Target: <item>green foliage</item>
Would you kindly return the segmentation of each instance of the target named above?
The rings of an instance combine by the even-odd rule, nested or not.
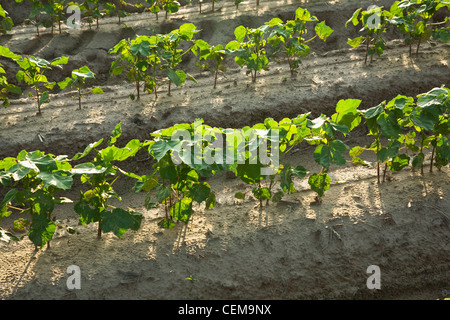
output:
[[[6,75],[6,71],[3,67],[3,64],[0,63],[0,100],[4,102],[2,104],[5,108],[10,105],[9,94],[15,94],[19,95],[22,94],[22,90],[19,87],[8,82]],[[11,52],[7,47],[0,46],[0,56],[10,59],[19,59],[22,57]]]
[[[56,84],[56,82],[49,82],[47,78],[44,74],[46,70],[52,69],[52,67],[56,67],[62,69],[62,65],[67,63],[69,58],[64,56],[56,58],[51,61],[50,62],[44,59],[31,56],[32,57],[21,57],[13,58],[21,69],[17,72],[16,77],[19,82],[24,82],[34,90],[34,94],[29,91],[29,96],[33,98],[36,102],[38,110],[38,114],[41,115],[41,106],[45,103],[50,102],[49,91],[45,89],[51,90]]]
[[[238,26],[235,30],[234,33],[236,40],[229,42],[226,46],[227,52],[235,55],[235,61],[242,69],[245,65],[247,69],[246,74],[251,74],[252,78],[252,82],[256,82],[257,73],[263,70],[269,70],[269,59],[266,53],[265,44],[266,46],[266,41],[265,37],[269,30],[269,25],[264,25],[258,28],[250,28],[242,26]]]
[[[79,164],[72,169],[72,172],[75,177],[80,177],[82,184],[89,184],[89,189],[84,192],[80,192],[80,200],[75,204],[74,209],[80,216],[80,224],[85,225],[96,222],[98,223],[98,237],[101,237],[102,232],[112,232],[119,238],[128,230],[138,230],[142,220],[142,214],[130,209],[125,210],[111,205],[108,202],[112,199],[121,200],[121,198],[115,191],[113,187],[114,182],[122,175],[137,178],[134,174],[124,171],[114,163],[124,161],[133,156],[146,144],[132,139],[124,148],[115,147],[115,143],[121,135],[121,124],[119,123],[113,131],[107,145],[104,149],[98,150],[97,147],[104,141],[100,140],[86,147],[83,153],[76,154],[71,160],[79,160],[85,157],[93,151],[95,159],[91,162]]]
[[[14,24],[11,18],[8,16],[8,12],[0,5],[0,33],[5,34],[9,31],[11,31],[14,25]]]
[[[226,69],[224,65],[224,61],[227,54],[224,48],[221,44],[214,46],[212,46],[205,41],[201,39],[195,41],[195,44],[191,51],[199,58],[197,65],[202,67],[203,70],[209,70],[215,75],[214,79],[214,90],[217,85],[217,79],[219,71],[225,73]],[[208,63],[201,65],[200,63],[201,60],[204,60]]]
[[[348,39],[348,44],[353,47],[358,47],[364,43],[366,44],[365,63],[367,63],[367,58],[370,54],[372,60],[374,54],[382,55],[385,49],[385,41],[382,35],[386,32],[389,25],[389,20],[393,15],[388,11],[383,9],[383,7],[371,6],[367,10],[357,9],[349,20],[345,24],[346,28],[350,22],[355,26],[361,25],[362,27],[361,31],[365,34],[353,39]]]
[[[78,93],[78,99],[79,105],[78,109],[81,110],[81,96],[87,93],[90,92],[94,94],[99,94],[104,93],[102,89],[97,87],[93,88],[88,91],[81,93],[87,79],[95,79],[95,74],[86,66],[81,67],[81,68],[73,70],[70,77],[68,77],[64,80],[58,83],[59,88],[64,89],[69,86],[72,88],[76,88]]]
[[[178,12],[180,7],[180,3],[178,1],[170,0],[146,0],[146,1],[150,6],[148,10],[152,13],[156,15],[156,19],[158,20],[158,13],[162,10],[166,11],[165,12],[166,19],[169,13],[174,13]]]
[[[66,156],[56,156],[38,151],[31,152],[21,151],[16,158],[6,158],[0,162],[0,184],[10,188],[0,205],[0,218],[10,215],[12,210],[19,212],[21,214],[29,214],[31,218],[28,235],[29,239],[33,242],[36,247],[42,247],[51,240],[57,227],[64,227],[53,220],[52,215],[55,205],[70,202],[67,198],[57,197],[56,194],[61,191],[71,189],[73,182],[73,176],[71,172],[71,166]],[[20,219],[15,224],[21,224]]]
[[[447,24],[450,20],[447,16],[444,21],[435,23],[430,22],[437,10],[443,7],[446,7],[450,9],[450,5],[448,2],[440,0],[417,0],[415,1],[395,1],[390,8],[390,12],[392,16],[389,22],[397,28],[402,33],[406,36],[404,41],[409,47],[409,54],[412,55],[412,44],[417,43],[416,55],[418,54],[421,43],[425,41],[431,41],[432,38],[447,43],[450,37],[450,25]],[[448,27],[444,27],[446,23]]]
[[[294,20],[289,20],[284,23],[281,19],[275,18],[266,23],[272,30],[267,40],[275,49],[273,56],[277,56],[278,53],[282,53],[287,56],[291,74],[295,73],[301,63],[301,59],[307,56],[310,52],[310,47],[305,43],[307,43],[318,37],[324,42],[333,31],[331,28],[326,25],[324,21],[316,24],[315,29],[316,35],[307,40],[304,37],[307,33],[306,23],[311,22],[317,22],[318,18],[310,14],[305,8],[297,8]]]

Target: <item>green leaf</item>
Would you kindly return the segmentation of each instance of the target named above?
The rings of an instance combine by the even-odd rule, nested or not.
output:
[[[266,187],[256,187],[252,189],[252,192],[256,199],[261,200],[267,200],[271,198],[271,191]]]
[[[309,172],[309,170],[305,168],[304,167],[299,165],[300,166],[297,166],[291,170],[292,175],[293,175],[299,178],[304,178]]]
[[[377,117],[384,111],[384,107],[383,104],[381,104],[379,105],[362,111],[362,113],[366,119],[371,119]]]
[[[418,170],[419,169],[420,169],[423,164],[425,157],[423,153],[420,153],[414,157],[412,161],[412,167]]]
[[[157,225],[162,228],[169,229],[173,228],[175,226],[175,222],[171,219],[170,218],[166,218],[159,221]]]
[[[361,45],[361,44],[365,39],[365,37],[363,36],[358,37],[353,39],[348,39],[347,43],[352,47],[356,48],[357,47]]]
[[[313,155],[316,162],[325,168],[328,169],[333,160],[333,155],[332,155],[330,147],[326,145],[320,145],[316,147],[316,148]]]
[[[88,145],[82,153],[78,153],[71,159],[74,160],[78,160],[84,157],[89,154],[89,153],[103,142],[103,139],[101,139]]]
[[[403,168],[409,165],[409,163],[410,157],[404,154],[403,154],[396,156],[392,161],[390,165],[390,170],[395,171],[399,171]]]
[[[205,183],[197,184],[193,184],[195,185],[191,188],[190,193],[192,198],[195,202],[200,203],[207,200],[211,191],[211,189],[208,183],[204,182]]]
[[[245,27],[241,25],[236,28],[235,29],[234,34],[238,42],[243,42],[245,38],[247,31]]]
[[[79,222],[84,226],[92,222],[96,222],[100,220],[101,209],[97,208],[91,208],[89,204],[88,203],[84,201],[79,201],[81,202],[77,202],[74,206],[74,210],[80,217]]]
[[[438,122],[439,118],[439,112],[437,108],[432,106],[431,107],[425,108],[420,108],[418,107],[413,110],[410,115],[410,118],[414,125],[423,129],[431,131],[434,130],[435,124]]]
[[[336,108],[336,112],[331,118],[334,122],[340,125],[344,125],[348,127],[349,131],[353,130],[353,129],[360,124],[361,120],[358,110],[359,105],[361,104],[361,100],[357,99],[347,99],[338,101]]]
[[[43,247],[46,243],[52,239],[53,235],[56,230],[56,226],[54,222],[47,218],[47,213],[34,213],[32,217],[32,222],[30,226],[30,230],[28,234],[29,239],[38,247]]]
[[[93,87],[92,93],[95,94],[103,94],[104,92],[101,88],[97,87],[95,87],[94,89]]]
[[[171,82],[172,81],[176,86],[180,86],[184,84],[187,76],[185,72],[181,70],[177,70],[169,69],[167,71],[167,75]]]
[[[64,89],[68,86],[71,86],[73,84],[73,80],[71,78],[67,77],[66,79],[60,82],[58,82],[58,87],[59,85],[60,89]]]
[[[362,8],[360,8],[356,10],[353,14],[351,18],[345,23],[345,27],[347,27],[348,23],[351,22],[352,22],[354,26],[358,25],[359,21],[358,20],[359,13],[361,12]]]
[[[378,118],[377,119],[377,123],[378,123],[383,134],[386,138],[391,139],[397,137],[401,132],[401,128],[398,123],[395,115],[392,111],[388,114],[384,113],[380,114]]]
[[[309,177],[308,182],[311,187],[311,189],[317,193],[319,197],[322,197],[325,191],[328,190],[331,184],[331,180],[329,176],[327,174],[321,173],[323,174],[314,174]]]
[[[16,54],[12,52],[9,48],[2,46],[0,46],[0,56],[11,59],[15,61],[23,58],[22,57],[22,56]]]
[[[99,174],[103,173],[108,169],[104,167],[99,167],[94,165],[93,163],[85,163],[76,166],[72,168],[72,174],[76,175],[77,174]]]
[[[316,35],[317,34],[321,40],[326,41],[326,39],[335,31],[324,23],[326,22],[324,21],[323,21],[319,23],[315,26]]]
[[[154,143],[149,149],[149,151],[157,161],[159,161],[165,156],[167,152],[171,151],[175,148],[174,147],[180,144],[180,140],[173,140],[167,141],[163,140],[159,140]]]
[[[217,202],[216,201],[216,196],[214,192],[210,192],[206,201],[206,209],[207,209],[211,208],[215,206]]]
[[[192,208],[192,199],[190,198],[184,197],[179,201],[174,204],[170,210],[170,212],[173,218],[179,221],[181,221],[187,224],[190,218],[190,217],[193,213],[194,212]]]
[[[235,198],[240,199],[245,199],[245,194],[242,192],[238,192],[236,193],[235,194]]]
[[[276,203],[277,202],[281,201],[283,196],[284,196],[284,195],[283,191],[279,191],[275,193],[272,197],[272,202]]]
[[[71,189],[73,182],[73,178],[70,172],[62,170],[58,170],[60,171],[48,172],[40,172],[37,176],[37,178],[41,179],[44,183],[44,187],[51,185],[63,190],[67,190]]]
[[[117,237],[121,238],[126,231],[130,229],[134,230],[138,230],[140,226],[142,219],[142,214],[134,211],[127,211],[120,208],[116,208],[111,211],[113,212],[105,211],[101,212],[101,227],[102,231],[107,232],[113,232]]]
[[[172,191],[171,187],[169,186],[166,187],[162,185],[158,185],[157,189],[156,196],[158,202],[161,203],[165,200],[171,195]]]
[[[54,59],[50,62],[51,65],[58,66],[62,64],[67,64],[69,59],[69,57],[67,56],[61,56],[63,57],[59,57]]]

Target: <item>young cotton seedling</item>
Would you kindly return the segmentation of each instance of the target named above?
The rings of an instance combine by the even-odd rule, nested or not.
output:
[[[31,86],[35,93],[29,92],[29,96],[33,98],[36,102],[38,110],[38,115],[41,115],[41,106],[45,103],[50,103],[49,91],[44,89],[53,89],[57,82],[49,82],[47,78],[44,74],[46,70],[52,69],[52,67],[56,67],[62,69],[62,65],[68,62],[69,58],[64,56],[54,59],[50,62],[44,59],[38,58],[32,56],[27,58],[22,58],[15,60],[21,68],[16,75],[18,82],[24,81],[27,84]]]
[[[275,18],[266,23],[272,30],[269,36],[268,41],[275,50],[273,57],[280,53],[287,55],[291,76],[295,73],[301,63],[301,58],[306,57],[310,52],[310,47],[306,44],[317,37],[324,41],[333,33],[332,29],[326,25],[324,21],[316,24],[315,29],[316,35],[307,40],[303,37],[307,34],[306,24],[309,22],[314,22],[319,21],[317,17],[311,15],[306,9],[298,8],[296,11],[295,20],[289,20],[284,23],[280,18]]]
[[[430,22],[436,12],[441,8],[446,7],[450,9],[450,3],[440,0],[419,0],[417,1],[395,1],[394,3],[390,8],[390,13],[394,16],[388,21],[399,29],[398,30],[406,36],[404,43],[409,46],[409,55],[412,56],[412,47],[413,43],[417,42],[416,54],[418,54],[421,43],[425,41],[429,41],[432,37],[437,40],[447,43],[450,37],[450,32],[448,28],[435,26],[441,26],[449,21],[448,16],[444,21],[433,23]]]
[[[385,41],[382,37],[382,34],[386,32],[389,23],[388,19],[392,17],[392,14],[381,7],[376,6],[372,6],[365,10],[359,9],[355,11],[351,18],[345,23],[345,28],[351,21],[354,26],[361,24],[363,29],[359,30],[365,32],[365,35],[348,40],[348,44],[354,48],[358,47],[365,42],[366,46],[365,57],[365,63],[367,63],[368,56],[370,55],[372,60],[374,54],[381,55],[385,49]]]
[[[21,88],[9,83],[7,77],[5,76],[6,72],[1,63],[0,64],[0,100],[3,101],[3,107],[7,108],[10,104],[8,95],[11,93],[16,94],[22,94]],[[20,59],[21,57],[20,55],[16,55],[7,48],[0,45],[0,56],[11,59],[15,60],[16,59]]]
[[[250,28],[242,26],[237,27],[234,32],[236,39],[228,43],[226,46],[227,53],[236,54],[235,61],[242,69],[245,65],[247,69],[246,74],[251,74],[252,82],[256,82],[257,73],[263,70],[268,71],[269,69],[269,60],[265,49],[266,41],[265,36],[269,30],[269,25],[265,25],[258,28]]]
[[[96,87],[88,91],[82,92],[83,86],[84,88],[85,82],[89,79],[95,79],[95,74],[86,66],[81,67],[83,68],[76,69],[71,72],[71,77],[67,77],[64,81],[59,82],[58,85],[60,89],[64,89],[69,86],[72,88],[76,88],[78,93],[78,101],[79,105],[78,109],[81,110],[81,96],[87,93],[100,94],[104,93],[102,89],[98,87]]]
[[[192,49],[193,53],[197,56],[197,54],[200,60],[196,63],[204,69],[209,70],[214,74],[214,89],[216,88],[218,75],[219,71],[224,72],[227,70],[223,63],[225,58],[227,54],[222,45],[212,46],[205,41],[200,39],[195,42],[195,45]],[[207,61],[207,64],[200,65],[201,59]]]

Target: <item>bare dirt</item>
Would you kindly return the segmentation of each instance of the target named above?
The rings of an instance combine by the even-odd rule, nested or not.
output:
[[[296,181],[298,193],[285,197],[281,202],[261,208],[255,199],[236,200],[234,193],[249,188],[237,179],[228,179],[220,174],[207,180],[217,193],[218,206],[206,211],[200,206],[187,225],[179,224],[172,230],[162,230],[155,224],[164,213],[162,209],[144,210],[144,194],[133,194],[131,181],[124,179],[115,187],[123,198],[121,205],[143,212],[145,218],[139,232],[129,231],[120,239],[106,233],[100,241],[96,237],[95,226],[79,227],[80,235],[58,234],[52,242],[52,249],[35,252],[30,240],[0,245],[0,298],[5,299],[441,299],[450,292],[449,218],[450,168],[422,174],[407,169],[399,173],[389,174],[386,182],[378,185],[375,167],[354,167],[350,164],[331,169],[332,184],[321,204],[316,204],[305,179]],[[158,99],[146,94],[137,102],[128,98],[135,88],[123,78],[108,76],[109,67],[114,58],[107,51],[121,39],[139,34],[150,34],[153,27],[158,32],[167,32],[186,22],[193,22],[202,32],[197,36],[213,44],[232,41],[234,28],[239,25],[258,26],[274,17],[292,18],[298,1],[262,1],[257,12],[253,3],[241,5],[238,13],[230,1],[216,3],[217,11],[198,14],[197,6],[189,6],[165,20],[161,14],[158,23],[150,13],[133,14],[123,20],[130,27],[118,26],[116,17],[101,19],[99,29],[85,27],[80,31],[64,28],[62,34],[49,35],[47,29],[37,38],[33,27],[17,26],[10,35],[2,36],[0,43],[15,52],[50,59],[63,55],[71,56],[63,71],[49,73],[48,78],[60,81],[74,69],[86,64],[98,75],[92,84],[102,87],[106,94],[84,96],[82,111],[78,109],[72,92],[54,92],[51,103],[43,107],[42,116],[37,116],[33,100],[26,98],[14,99],[10,107],[0,112],[0,157],[12,156],[23,149],[30,151],[37,149],[51,153],[73,155],[101,137],[107,138],[118,122],[122,123],[124,144],[132,138],[147,139],[150,131],[202,117],[208,125],[237,128],[259,122],[268,117],[279,119],[311,111],[314,116],[333,113],[337,100],[357,97],[362,100],[361,110],[401,94],[413,96],[442,85],[450,86],[450,45],[423,46],[418,56],[409,57],[397,34],[389,33],[390,41],[384,55],[365,66],[363,49],[351,49],[345,42],[357,34],[357,29],[343,26],[355,9],[373,4],[388,5],[393,1],[304,1],[300,4],[336,30],[325,44],[315,40],[311,42],[312,54],[304,60],[298,75],[291,78],[286,64],[272,65],[270,70],[259,75],[256,84],[230,60],[226,77],[220,76],[217,89],[213,90],[213,77],[195,67],[195,58],[187,55],[183,65],[198,81],[172,90],[172,96],[167,96],[167,87],[161,87]],[[305,145],[291,153],[285,161],[318,171],[311,154],[313,149]],[[82,274],[82,290],[67,290],[67,268],[70,264],[79,266]],[[377,264],[381,270],[381,290],[368,290],[366,268]],[[55,217],[76,227],[77,221],[72,204],[56,208]],[[143,174],[152,168],[146,154],[139,154],[137,161],[126,163],[127,169]],[[370,143],[364,132],[357,132],[347,143],[352,146]],[[13,64],[4,62],[12,82],[16,71]],[[23,11],[10,11],[20,21]],[[76,200],[79,194],[76,190],[66,195]],[[364,158],[373,161],[368,153]]]

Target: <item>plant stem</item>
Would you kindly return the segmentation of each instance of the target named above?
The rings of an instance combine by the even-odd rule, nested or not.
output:
[[[136,80],[136,84],[137,96],[137,100],[141,99],[140,98],[140,85],[139,80]]]
[[[98,223],[97,238],[100,239],[102,235],[101,223],[101,221],[100,219]]]
[[[216,69],[215,73],[214,88],[215,90],[216,88],[217,81],[218,75],[218,69]]]
[[[420,38],[418,43],[416,51],[416,55],[418,55],[419,51],[419,49],[421,42],[421,38]]]
[[[387,163],[385,163],[383,174],[383,182],[385,182],[386,173],[387,169]]]
[[[433,145],[431,158],[430,167],[430,173],[434,172],[433,171],[433,166],[435,151],[435,146]]]
[[[365,64],[367,64],[368,53],[369,47],[371,40],[370,36],[367,36],[366,41],[367,39],[366,49],[365,60]]]
[[[81,89],[82,88],[78,87],[78,99],[79,105],[78,110],[79,110],[83,109],[81,107]]]
[[[40,97],[39,92],[37,85],[35,85],[35,89],[37,98],[38,114],[41,115],[40,101]]]

